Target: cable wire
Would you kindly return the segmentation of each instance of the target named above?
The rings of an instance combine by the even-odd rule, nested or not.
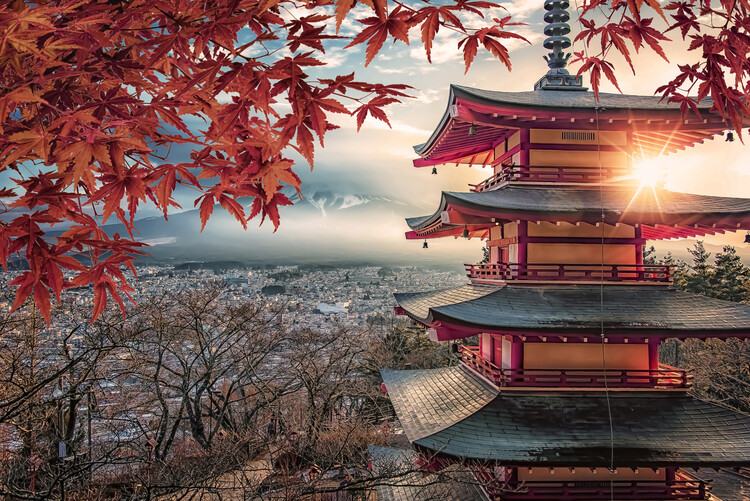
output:
[[[614,501],[614,430],[607,370],[605,349],[606,341],[604,322],[604,271],[605,261],[606,215],[604,203],[604,181],[601,144],[600,118],[599,113],[601,109],[597,101],[594,105],[599,173],[599,195],[601,211],[600,218],[601,233],[600,254],[601,265],[600,280],[600,309],[599,313],[600,327],[600,338],[603,376],[610,438],[610,501]],[[579,12],[578,0],[574,0],[579,29],[583,29]],[[584,42],[584,53],[588,58],[588,44]]]

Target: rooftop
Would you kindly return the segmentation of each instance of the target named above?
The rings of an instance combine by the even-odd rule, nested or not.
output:
[[[597,284],[585,285],[514,285],[496,286],[469,284],[464,286],[435,292],[407,293],[395,294],[396,300],[405,313],[420,322],[427,325],[439,322],[481,330],[519,331],[561,333],[599,334],[601,327],[601,306],[604,318],[604,327],[608,335],[627,334],[634,336],[659,335],[673,337],[713,336],[742,337],[750,335],[750,305],[731,302],[697,295],[665,287],[609,286],[603,289],[603,302],[600,306],[601,287]]]
[[[632,130],[634,143],[649,154],[670,153],[709,139],[729,128],[717,113],[711,113],[713,102],[706,98],[697,104],[700,116],[691,111],[683,117],[678,103],[671,103],[658,96],[646,96],[600,93],[598,102],[591,91],[573,92],[566,90],[538,90],[522,92],[502,92],[451,85],[447,109],[436,129],[425,143],[415,146],[413,150],[423,158],[414,164],[420,166],[452,162],[490,151],[496,142],[524,128],[574,129],[579,130]],[[474,133],[469,138],[468,131],[472,124]],[[675,131],[680,136],[678,141],[674,135]]]
[[[743,227],[750,225],[750,199],[701,195],[668,191],[663,189],[639,189],[635,187],[608,187],[603,190],[561,186],[517,186],[511,185],[500,189],[480,192],[443,192],[438,209],[432,215],[412,218],[405,220],[411,229],[417,231],[426,230],[435,225],[449,225],[454,222],[443,220],[443,212],[452,209],[474,218],[476,223],[487,222],[493,217],[499,221],[526,220],[541,220],[596,223],[602,220],[602,211],[608,224],[618,223],[650,225],[663,225],[728,224],[737,229],[737,222]]]
[[[423,371],[382,371],[383,380],[406,435],[413,444],[453,457],[492,460],[508,465],[561,466],[610,466],[610,429],[606,395],[589,393],[549,394],[497,394],[488,403],[489,392],[463,392],[453,395],[459,386],[481,384],[476,382],[479,378],[461,366]],[[721,467],[750,465],[750,416],[680,394],[642,393],[613,394],[609,397],[612,417],[615,465],[628,467],[651,466]],[[474,408],[469,416],[457,409]]]

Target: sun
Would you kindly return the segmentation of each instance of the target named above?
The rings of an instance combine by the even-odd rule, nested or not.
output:
[[[633,170],[632,177],[639,182],[641,187],[649,187],[653,188],[661,185],[665,182],[666,170],[663,160],[658,157],[643,159],[633,164]]]

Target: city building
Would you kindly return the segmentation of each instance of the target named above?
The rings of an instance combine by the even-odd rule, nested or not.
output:
[[[658,363],[659,346],[667,339],[750,337],[750,306],[685,293],[671,287],[670,265],[644,263],[642,248],[647,241],[695,237],[750,229],[750,200],[671,192],[642,182],[632,174],[638,161],[677,152],[714,138],[733,140],[730,128],[707,100],[698,103],[699,113],[681,114],[680,105],[645,96],[599,94],[599,100],[566,70],[569,43],[567,0],[546,0],[547,72],[529,92],[501,92],[451,86],[448,108],[430,139],[415,148],[419,156],[413,165],[428,168],[440,164],[492,166],[492,176],[466,193],[444,192],[435,214],[409,219],[407,239],[425,240],[456,236],[487,241],[489,262],[467,265],[470,284],[436,292],[396,294],[396,310],[428,328],[432,341],[452,342],[477,335],[478,346],[455,345],[462,363],[454,367],[420,371],[382,371],[384,383],[404,431],[427,473],[461,464],[481,483],[489,499],[577,500],[582,499],[710,499],[710,484],[694,474],[697,469],[750,467],[750,416],[690,397],[691,376],[686,371]]]

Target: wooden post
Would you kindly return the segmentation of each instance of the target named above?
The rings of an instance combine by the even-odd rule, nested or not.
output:
[[[659,369],[659,340],[655,339],[649,339],[648,348],[649,365],[649,369],[653,371]]]
[[[520,162],[521,166],[529,166],[530,154],[529,155],[530,143],[530,131],[527,127],[519,131],[520,137]]]
[[[643,265],[643,243],[637,244],[635,246],[635,265]],[[635,238],[638,242],[642,237],[642,229],[640,225],[634,228],[635,232]]]
[[[527,262],[527,249],[528,227],[529,221],[521,220],[518,224],[518,263],[521,265],[525,265]]]

